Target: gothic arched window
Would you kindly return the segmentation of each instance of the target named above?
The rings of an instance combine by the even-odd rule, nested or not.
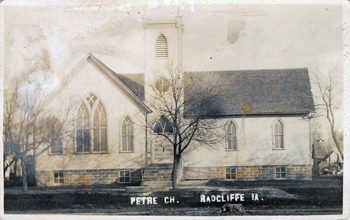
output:
[[[157,37],[156,44],[156,57],[159,58],[164,58],[168,57],[168,45],[167,38],[163,35],[165,34],[161,34]]]
[[[122,146],[121,151],[124,152],[133,152],[133,123],[129,117],[127,117],[123,120],[122,125]]]
[[[107,118],[105,109],[101,101],[94,95],[90,93],[82,102],[79,109],[77,114],[76,125],[76,152],[81,153],[103,152],[107,152]]]
[[[62,125],[60,121],[57,117],[53,116],[48,119],[48,129],[50,140],[50,153],[53,154],[62,154],[62,150],[63,146],[61,133]]]
[[[232,121],[226,125],[226,135],[227,149],[230,150],[237,150],[237,139],[236,132],[237,128],[234,122]]]
[[[167,117],[163,115],[160,118],[158,124],[157,122],[154,128],[153,127],[153,132],[157,134],[161,134],[169,133],[169,134],[173,133],[173,127],[171,123]]]
[[[273,143],[274,149],[284,149],[283,138],[284,134],[284,130],[282,121],[281,120],[278,120],[274,123],[273,128]]]

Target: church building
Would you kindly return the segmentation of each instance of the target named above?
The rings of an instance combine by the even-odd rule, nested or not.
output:
[[[82,185],[107,184],[150,185],[161,182],[163,186],[171,186],[172,152],[172,145],[159,138],[153,133],[148,131],[144,126],[153,113],[150,104],[151,84],[158,80],[156,72],[162,71],[170,61],[180,65],[188,63],[197,56],[195,50],[189,53],[185,48],[189,41],[194,40],[186,34],[186,28],[180,16],[168,22],[149,21],[145,20],[141,28],[142,37],[134,43],[141,49],[139,54],[130,53],[128,57],[108,56],[87,51],[85,56],[60,78],[62,86],[50,96],[48,110],[59,117],[66,109],[67,99],[72,103],[69,114],[71,133],[55,141],[48,151],[36,156],[35,164],[36,185],[43,186]],[[184,66],[184,77],[189,79],[189,85],[199,82],[199,87],[206,88],[208,79],[219,81],[222,94],[215,102],[213,106],[220,107],[220,112],[208,111],[207,117],[216,119],[225,137],[211,150],[195,142],[184,152],[180,169],[180,180],[205,180],[240,181],[273,180],[308,180],[312,178],[311,115],[315,110],[307,68],[265,69],[256,69],[253,62],[251,68],[243,70],[227,69],[218,67],[201,69],[197,64],[189,71]],[[213,38],[213,44],[207,47],[230,47],[236,38],[225,35],[220,38]],[[125,71],[127,63],[134,56],[142,56],[143,64],[135,68],[130,68],[130,72]],[[225,62],[230,62],[232,56],[227,48],[220,57]],[[249,114],[241,110],[244,105],[248,106]],[[161,128],[171,133],[172,127]],[[163,84],[160,80],[160,89],[166,89]],[[167,118],[161,116],[160,120],[166,122]]]

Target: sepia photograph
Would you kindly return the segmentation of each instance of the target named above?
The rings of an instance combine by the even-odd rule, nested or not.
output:
[[[1,181],[3,201],[1,218],[8,219],[59,217],[73,219],[77,216],[117,216],[138,217],[143,216],[180,217],[209,217],[240,216],[250,218],[261,216],[288,216],[292,218],[311,216],[338,219],[348,219],[345,215],[349,210],[344,186],[347,169],[343,162],[349,159],[344,146],[346,121],[344,117],[344,84],[345,42],[344,8],[348,1],[340,1],[336,4],[260,4],[192,2],[136,1],[132,3],[124,1],[30,1],[0,0],[2,35],[1,87],[2,91],[2,177]]]

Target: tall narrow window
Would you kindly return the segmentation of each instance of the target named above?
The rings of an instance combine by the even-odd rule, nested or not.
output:
[[[156,57],[164,58],[168,57],[168,43],[166,37],[162,34],[160,34],[157,39],[156,42]]]
[[[277,149],[282,149],[284,148],[283,143],[283,125],[281,121],[279,120],[277,120],[274,125],[273,130],[273,134],[274,148]]]
[[[235,125],[232,121],[226,125],[226,133],[227,149],[230,150],[236,150],[237,148],[237,142],[236,131],[236,127]]]
[[[60,121],[56,117],[52,117],[49,121],[50,143],[50,153],[53,154],[61,154],[62,152],[62,141],[61,134],[60,129],[61,131],[61,125]]]
[[[133,150],[133,123],[129,117],[126,117],[123,122],[122,125],[122,152],[132,152]]]
[[[78,152],[85,153],[90,152],[90,120],[89,111],[85,103],[83,101],[80,106],[78,113],[77,120],[77,143],[76,152]]]
[[[94,123],[93,128],[94,138],[93,136],[94,142],[94,151],[97,152],[106,152],[107,140],[107,128],[106,113],[103,107],[101,102],[98,102],[98,103],[94,112],[94,116],[93,121]]]
[[[76,152],[80,153],[101,152],[107,152],[107,120],[105,108],[101,102],[97,97],[91,94],[83,100],[78,111],[76,122]]]

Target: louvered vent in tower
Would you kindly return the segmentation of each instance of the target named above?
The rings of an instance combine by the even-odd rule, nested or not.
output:
[[[157,39],[156,42],[156,57],[168,57],[168,46],[166,37],[162,34],[160,34]]]

